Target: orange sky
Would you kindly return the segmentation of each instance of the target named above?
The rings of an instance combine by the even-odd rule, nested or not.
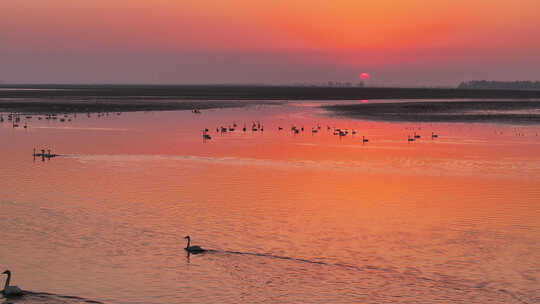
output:
[[[191,56],[203,56],[200,67],[209,77],[199,77],[192,82],[239,82],[252,80],[272,83],[276,80],[242,67],[258,65],[260,70],[281,64],[289,67],[287,71],[269,70],[286,81],[325,81],[329,75],[337,80],[349,80],[356,71],[369,71],[378,76],[372,80],[384,83],[400,82],[404,67],[419,80],[438,79],[441,84],[467,77],[497,78],[493,74],[514,79],[540,78],[537,71],[540,66],[540,38],[540,19],[536,15],[540,10],[540,0],[437,0],[381,0],[377,1],[347,0],[318,1],[314,0],[99,0],[50,0],[44,1],[18,0],[0,2],[1,53],[7,62],[31,62],[30,70],[42,65],[37,74],[52,61],[60,70],[58,80],[69,78],[99,82],[100,72],[94,67],[87,73],[73,73],[61,67],[86,60],[115,63],[115,56],[143,56],[156,67],[157,82],[191,82],[188,74],[161,71],[159,57],[190,63],[194,70],[197,60]],[[10,75],[0,74],[0,80],[14,78],[24,81],[24,75],[11,66]],[[486,75],[474,75],[481,66],[485,65]],[[57,55],[68,53],[71,59],[63,61]],[[232,61],[237,68],[232,75],[228,66]],[[447,66],[452,68],[449,75],[440,70]],[[118,73],[116,81],[122,83],[122,74]],[[494,63],[502,65],[499,70],[493,68]],[[305,79],[316,70],[316,77]],[[456,65],[463,65],[462,75]],[[202,63],[219,60],[212,65]],[[297,77],[283,77],[283,73]]]

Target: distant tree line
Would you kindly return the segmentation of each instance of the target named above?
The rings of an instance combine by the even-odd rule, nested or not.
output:
[[[457,89],[501,89],[524,90],[540,90],[540,81],[491,81],[481,80],[479,81],[469,81],[460,83]]]

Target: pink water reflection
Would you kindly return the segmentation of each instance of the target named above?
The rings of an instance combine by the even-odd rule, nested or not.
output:
[[[240,299],[252,303],[281,302],[382,302],[400,296],[409,301],[430,302],[445,297],[450,302],[517,302],[516,297],[529,303],[538,297],[535,279],[539,272],[540,159],[540,139],[535,135],[539,127],[479,124],[391,123],[349,120],[326,116],[316,108],[291,103],[287,105],[204,111],[201,115],[185,112],[126,113],[108,117],[78,117],[70,123],[32,121],[27,131],[0,124],[0,137],[5,144],[1,151],[3,181],[0,196],[2,227],[0,236],[9,247],[2,246],[0,266],[16,271],[16,283],[25,289],[73,295],[117,303],[163,303],[186,302],[236,303]],[[218,253],[185,258],[183,235],[190,234],[195,242]],[[66,156],[43,162],[31,160],[32,147],[45,145]],[[216,127],[233,125],[248,126],[248,132],[216,133]],[[264,132],[249,130],[252,121],[264,123]],[[232,254],[228,251],[294,258],[289,260],[255,255]],[[350,133],[343,137],[333,135],[334,128],[348,129]],[[201,135],[204,128],[209,128],[212,140],[204,142]],[[406,136],[417,132],[422,138],[408,144]],[[304,127],[304,132],[291,133],[291,126]],[[370,139],[368,143],[362,143],[362,135]],[[433,140],[430,132],[441,135]],[[318,133],[310,132],[320,124]],[[305,263],[297,259],[324,264]]]

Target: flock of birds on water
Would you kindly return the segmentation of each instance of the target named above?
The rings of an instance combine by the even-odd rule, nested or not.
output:
[[[20,127],[21,119],[24,118],[24,125],[22,126],[24,129],[28,128],[28,122],[34,117],[31,115],[25,115],[18,113],[9,113],[6,120],[12,123],[13,128],[17,128]],[[37,116],[37,120],[57,120],[61,122],[70,122],[77,117],[77,113],[69,114],[59,114],[53,113],[51,114],[45,114]],[[327,125],[327,131],[332,131],[332,134],[341,138],[350,134],[355,135],[357,134],[357,130],[353,129],[349,131],[349,128],[338,128]],[[238,128],[238,126],[234,121],[233,124],[227,127],[221,126],[216,128],[216,133],[221,134],[229,132],[235,132]],[[250,129],[253,132],[264,132],[264,125],[259,122],[253,122]],[[292,134],[298,134],[307,130],[306,128],[293,125],[289,128]],[[42,153],[33,153],[34,156],[50,158],[57,156],[57,155],[50,152],[46,153],[42,149]],[[208,128],[203,129],[203,140],[208,140],[212,139]],[[408,142],[412,142],[422,137],[415,132],[413,135],[408,135]],[[311,133],[314,134],[318,133],[322,128],[320,124],[311,128]],[[109,116],[110,112],[103,112],[101,113],[97,113],[97,117]],[[362,142],[365,143],[369,142],[369,139],[362,135]],[[0,124],[5,121],[4,116],[0,113]],[[245,123],[242,128],[242,132],[247,132],[248,129]],[[201,113],[199,109],[194,109],[191,113],[199,114]],[[432,131],[431,138],[433,139],[439,136]],[[279,132],[285,129],[279,125],[278,130]],[[87,113],[87,117],[91,117],[91,113]],[[121,111],[115,114],[117,115],[121,115]]]
[[[10,283],[12,274],[10,270],[5,270],[2,274],[8,275],[3,289],[1,292],[2,295],[7,298],[18,297],[23,296],[24,294],[23,290],[17,286],[11,286]],[[209,251],[197,245],[191,245],[191,239],[189,235],[183,238],[187,240],[187,244],[184,250],[189,254],[197,254]]]
[[[77,113],[46,113],[42,114],[8,113],[0,113],[0,123],[8,122],[11,123],[13,128],[29,128],[29,123],[33,118],[37,118],[37,120],[58,121],[62,123],[66,122],[70,122],[77,118]],[[326,127],[328,131],[332,131],[333,135],[339,136],[340,138],[350,134],[355,135],[357,131],[352,129],[331,127],[327,125]],[[221,134],[233,132],[239,129],[237,124],[233,122],[229,127],[220,126],[216,128],[216,133]],[[114,115],[120,116],[123,112],[100,112],[92,113],[88,112],[83,114],[89,118],[94,114],[97,118]],[[254,132],[264,132],[265,128],[260,122],[253,122],[251,126],[250,130]],[[303,126],[299,127],[292,125],[290,130],[294,134],[298,134],[307,130]],[[408,134],[407,140],[409,143],[421,138],[421,136],[415,132],[412,134]],[[212,139],[209,129],[205,128],[202,136],[204,141]],[[522,137],[527,135],[523,131],[518,128],[513,128],[514,135]],[[316,135],[321,129],[320,123],[316,127],[311,127],[311,133]],[[201,114],[200,109],[194,109],[190,111],[195,114]],[[431,132],[431,139],[439,138],[438,134]],[[362,142],[366,144],[370,140],[362,135]],[[245,122],[242,128],[242,132],[248,132]],[[503,131],[496,131],[496,135],[502,135]],[[280,125],[278,131],[285,130]],[[53,157],[54,154],[48,153],[48,155]],[[538,138],[538,131],[534,134]]]
[[[354,129],[332,127],[328,124],[325,129],[330,132],[335,136],[339,136],[340,139],[350,134],[354,136],[359,132]],[[216,134],[222,135],[226,133],[235,132],[238,128],[237,122],[233,122],[232,125],[226,126],[220,126],[216,127]],[[251,128],[250,128],[252,132],[264,132],[264,125],[257,121],[252,123]],[[294,124],[290,128],[290,132],[295,135],[306,131],[305,126],[299,127]],[[202,133],[204,143],[207,140],[211,140],[212,136],[208,133],[210,132],[209,128],[205,128]],[[414,142],[416,140],[421,138],[421,135],[414,132],[413,135],[409,134],[407,141],[410,142]],[[311,127],[310,133],[314,134],[319,133],[322,129],[321,125],[318,122],[315,127]],[[249,130],[244,122],[241,132],[246,132]],[[431,131],[431,138],[433,139],[438,138],[439,135]],[[363,135],[362,136],[362,143],[366,143],[370,140]],[[283,131],[284,129],[282,126],[278,126],[277,131]]]
[[[37,118],[37,120],[41,120],[65,122],[70,122],[76,118],[77,118],[77,113],[61,113],[63,114],[55,113],[51,113],[36,115],[16,113],[8,113],[4,119],[4,114],[0,114],[0,123],[4,123],[6,121],[12,124],[12,128],[17,128],[21,127],[25,129],[29,128],[29,123],[33,118]],[[100,112],[96,113],[97,118],[115,114],[120,117],[121,112],[112,113],[108,112]],[[92,113],[85,113],[88,118],[92,117]],[[21,124],[23,120],[24,124]]]

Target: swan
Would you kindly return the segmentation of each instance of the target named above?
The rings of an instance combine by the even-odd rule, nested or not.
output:
[[[8,269],[1,274],[7,274],[7,279],[3,291],[2,289],[2,294],[7,297],[12,296],[19,296],[23,294],[22,290],[17,286],[9,286],[10,281],[11,277],[11,273]]]
[[[211,136],[205,132],[207,132],[207,130],[206,128],[204,132],[203,130],[203,139],[206,140],[210,140],[211,138]]]
[[[190,253],[195,253],[193,254],[200,253],[206,251],[206,249],[204,249],[199,246],[190,246],[190,236],[185,236],[185,239],[187,239],[187,244],[185,248],[186,251]]]

